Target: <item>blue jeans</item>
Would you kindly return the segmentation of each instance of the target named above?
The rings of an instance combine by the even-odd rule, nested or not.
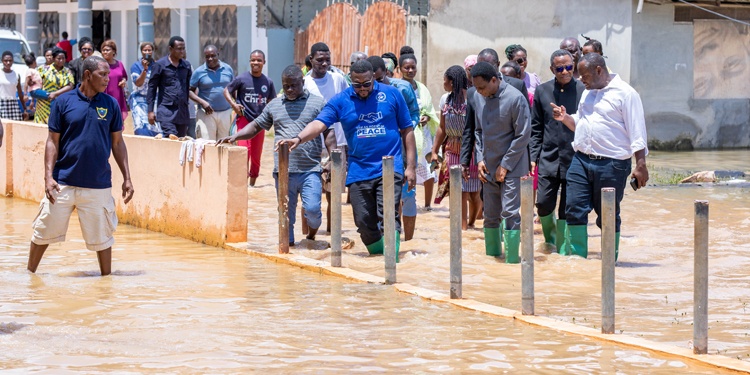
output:
[[[321,203],[322,185],[320,172],[309,172],[305,173],[289,173],[288,195],[289,241],[294,243],[294,225],[296,221],[297,196],[301,196],[303,208],[304,208],[308,226],[313,229],[317,229],[320,227],[322,220]],[[278,173],[273,173],[276,184],[276,188],[278,191]]]
[[[620,203],[623,197],[627,179],[631,171],[631,159],[622,160],[606,158],[600,159],[593,159],[577,151],[567,172],[566,221],[568,225],[586,225],[588,221],[588,215],[593,209],[598,216],[596,224],[601,229],[601,188],[612,187],[616,189],[616,232],[620,232],[621,219],[620,214]]]

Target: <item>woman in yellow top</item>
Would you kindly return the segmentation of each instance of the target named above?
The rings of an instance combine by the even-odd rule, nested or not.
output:
[[[66,54],[62,49],[55,47],[52,52],[53,63],[45,69],[39,69],[43,84],[43,88],[48,94],[48,99],[38,99],[34,120],[35,123],[47,123],[50,112],[51,102],[57,97],[64,93],[73,89],[74,79],[72,74],[69,69],[65,67]]]

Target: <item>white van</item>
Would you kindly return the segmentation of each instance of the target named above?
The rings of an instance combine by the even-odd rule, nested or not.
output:
[[[24,55],[30,53],[30,48],[26,39],[20,32],[6,28],[0,28],[0,52],[9,51],[13,53],[14,61],[13,70],[17,72],[21,78],[23,88],[25,89],[25,76],[28,69],[22,57]]]

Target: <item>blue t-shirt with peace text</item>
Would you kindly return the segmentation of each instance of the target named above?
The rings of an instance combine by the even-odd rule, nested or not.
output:
[[[362,181],[374,179],[382,176],[382,156],[393,156],[395,173],[403,175],[404,171],[401,148],[401,130],[413,127],[412,120],[406,103],[401,93],[395,88],[374,82],[373,90],[366,99],[360,98],[351,86],[335,96],[329,101],[318,116],[317,119],[329,127],[340,121],[348,144],[348,171],[346,185]]]

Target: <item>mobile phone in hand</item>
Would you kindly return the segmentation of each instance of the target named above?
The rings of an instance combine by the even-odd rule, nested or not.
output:
[[[636,178],[634,177],[632,177],[630,181],[630,185],[633,189],[634,191],[637,190],[638,190],[638,182]]]

